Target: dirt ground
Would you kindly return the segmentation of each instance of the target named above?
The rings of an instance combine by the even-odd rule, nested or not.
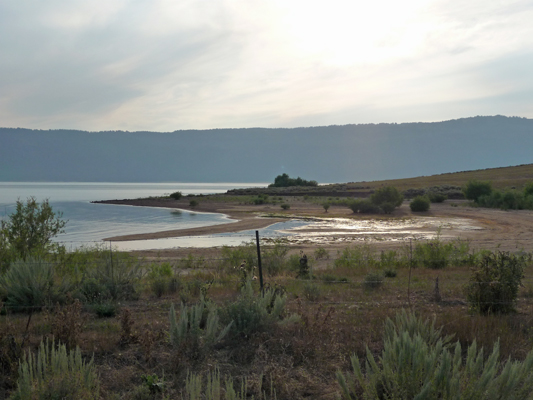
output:
[[[396,233],[392,239],[368,240],[364,242],[376,247],[376,251],[404,246],[415,232],[419,237],[425,234],[436,235],[437,227],[433,224],[423,222],[437,219],[443,223],[440,229],[440,237],[444,240],[455,239],[470,240],[472,248],[497,249],[514,252],[522,251],[533,252],[533,212],[528,210],[508,211],[471,207],[467,202],[459,200],[454,201],[450,200],[439,204],[432,204],[430,211],[422,213],[411,213],[407,201],[390,216],[379,216],[375,217],[353,214],[351,210],[343,206],[332,206],[326,213],[320,204],[305,201],[301,198],[295,197],[286,199],[291,208],[283,211],[278,205],[255,205],[219,202],[203,202],[193,210],[199,212],[214,212],[223,213],[238,221],[228,224],[190,229],[166,231],[106,238],[113,241],[139,240],[174,237],[210,235],[220,233],[259,229],[290,218],[310,218],[331,219],[338,218],[358,220],[368,220],[374,218],[388,221],[409,220],[414,219],[422,222],[422,226],[413,231]],[[142,257],[179,258],[189,254],[208,256],[215,254],[220,250],[214,248],[181,248],[153,251],[148,250],[133,252]],[[178,208],[191,210],[187,200],[151,199],[117,200],[106,203],[156,207]],[[330,251],[343,248],[350,244],[354,237],[349,231],[336,232],[333,239],[329,236],[321,246]],[[293,251],[311,252],[317,247],[316,243],[294,242],[291,247]],[[319,234],[327,234],[328,230],[321,229]],[[460,223],[446,223],[446,221],[460,221]]]

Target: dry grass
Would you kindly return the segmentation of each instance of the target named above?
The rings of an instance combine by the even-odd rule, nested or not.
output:
[[[533,181],[533,164],[496,168],[492,168],[480,170],[468,171],[410,178],[367,182],[355,182],[347,184],[347,189],[358,187],[364,187],[368,190],[373,190],[382,186],[394,186],[403,191],[412,188],[423,188],[435,186],[448,185],[462,186],[471,180],[491,181],[495,189],[506,189],[514,187],[518,189],[522,188],[528,183]]]
[[[410,307],[422,316],[436,319],[438,326],[444,326],[444,334],[454,334],[464,348],[474,340],[488,350],[499,338],[502,357],[522,360],[531,349],[531,334],[533,327],[533,301],[529,287],[533,287],[533,267],[527,268],[516,314],[504,316],[479,316],[470,314],[463,289],[470,275],[469,267],[450,267],[440,270],[418,268],[412,269],[410,280],[408,267],[398,268],[396,278],[385,278],[381,287],[371,291],[363,289],[364,278],[371,269],[364,267],[328,267],[317,278],[328,275],[337,279],[311,281],[320,291],[319,301],[308,301],[303,293],[310,281],[295,279],[293,272],[267,279],[271,285],[283,287],[288,295],[287,315],[296,314],[300,320],[278,326],[266,333],[259,333],[247,338],[228,338],[204,358],[197,360],[172,348],[168,342],[170,303],[179,304],[182,299],[179,292],[166,294],[159,298],[146,289],[139,300],[124,303],[119,317],[98,319],[86,309],[78,314],[74,305],[56,310],[53,315],[64,318],[62,332],[80,347],[86,356],[94,355],[101,378],[104,398],[134,398],[134,391],[143,384],[142,375],[165,376],[165,397],[180,398],[188,371],[203,375],[217,367],[223,377],[232,377],[236,386],[246,377],[250,394],[258,398],[260,388],[274,389],[279,399],[334,399],[339,391],[335,378],[336,370],[349,370],[349,356],[354,353],[363,359],[367,346],[376,355],[382,350],[383,322],[403,308]],[[238,277],[222,273],[202,272],[184,277],[182,288],[197,287],[193,282],[212,283],[206,293],[207,297],[222,307],[238,295]],[[10,314],[0,317],[0,364],[11,377],[14,371],[4,366],[10,333],[16,343],[21,343],[28,315]],[[58,331],[58,321],[39,313],[33,316],[25,348],[35,349],[42,338]],[[438,276],[442,301],[437,303],[433,299],[435,280]],[[189,302],[198,301],[201,286],[189,294]],[[12,390],[12,380],[3,379],[3,390]]]

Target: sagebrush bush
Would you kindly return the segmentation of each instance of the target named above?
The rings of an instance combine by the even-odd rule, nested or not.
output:
[[[223,317],[226,322],[233,321],[231,329],[233,333],[244,336],[248,336],[254,333],[268,330],[281,319],[284,311],[287,296],[274,289],[265,289],[263,293],[255,294],[250,280],[248,280],[242,288],[240,296],[236,301],[231,303],[226,306],[223,312]]]
[[[499,342],[495,343],[492,354],[486,359],[482,349],[478,352],[476,341],[466,351],[466,359],[463,360],[463,352],[459,341],[451,348],[440,335],[440,330],[436,330],[427,323],[413,319],[413,315],[406,315],[398,325],[387,320],[383,349],[378,362],[368,347],[364,371],[358,358],[354,353],[351,358],[353,374],[347,376],[337,371],[337,378],[344,399],[356,399],[360,395],[366,399],[441,399],[445,400],[462,399],[530,399],[533,387],[533,352],[529,353],[523,362],[519,362],[508,360],[502,367],[499,360]]]
[[[173,305],[171,305],[170,312],[170,342],[173,347],[187,351],[189,355],[196,357],[204,355],[206,351],[211,349],[213,345],[222,340],[227,334],[233,323],[231,320],[224,328],[220,328],[220,320],[216,306],[213,304],[209,304],[202,298],[200,302],[190,307],[185,306],[182,302],[178,320]]]
[[[19,365],[19,374],[16,391],[12,394],[11,399],[16,400],[49,399],[71,399],[96,400],[100,398],[99,391],[99,379],[92,359],[88,362],[83,361],[79,347],[69,352],[62,343],[56,347],[54,342],[41,342],[36,356],[30,353],[25,354]]]
[[[58,303],[63,304],[67,298],[67,294],[72,291],[73,286],[68,279],[59,279],[54,275],[54,264],[41,259],[28,258],[26,261],[19,260],[12,263],[4,275],[0,277],[0,292],[5,292],[6,299],[5,306],[15,312],[24,312],[36,310]]]
[[[518,294],[518,290],[522,280],[525,263],[523,258],[509,253],[501,251],[484,255],[475,268],[465,289],[468,302],[469,302],[471,309],[483,314],[498,313],[508,313],[514,310]]]
[[[411,201],[409,205],[412,212],[424,212],[429,210],[430,208],[430,201],[427,197],[423,196],[417,196]]]

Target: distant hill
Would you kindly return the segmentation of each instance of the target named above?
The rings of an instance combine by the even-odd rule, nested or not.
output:
[[[285,173],[320,182],[351,182],[401,178],[533,163],[533,120],[515,117],[492,116],[468,118],[432,123],[370,124],[284,129],[265,129],[261,128],[239,129],[191,130],[169,132],[125,132],[121,131],[93,132],[66,130],[33,130],[18,128],[0,128],[0,181],[183,182],[271,182],[277,174]]]

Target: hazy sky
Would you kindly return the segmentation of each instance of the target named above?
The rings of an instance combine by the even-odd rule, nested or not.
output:
[[[503,115],[533,118],[533,1],[493,0],[344,0],[315,1],[275,0],[161,0],[2,0],[0,4],[0,127],[67,128],[90,130],[172,130],[239,127],[288,127],[359,123],[437,121],[479,115]]]

